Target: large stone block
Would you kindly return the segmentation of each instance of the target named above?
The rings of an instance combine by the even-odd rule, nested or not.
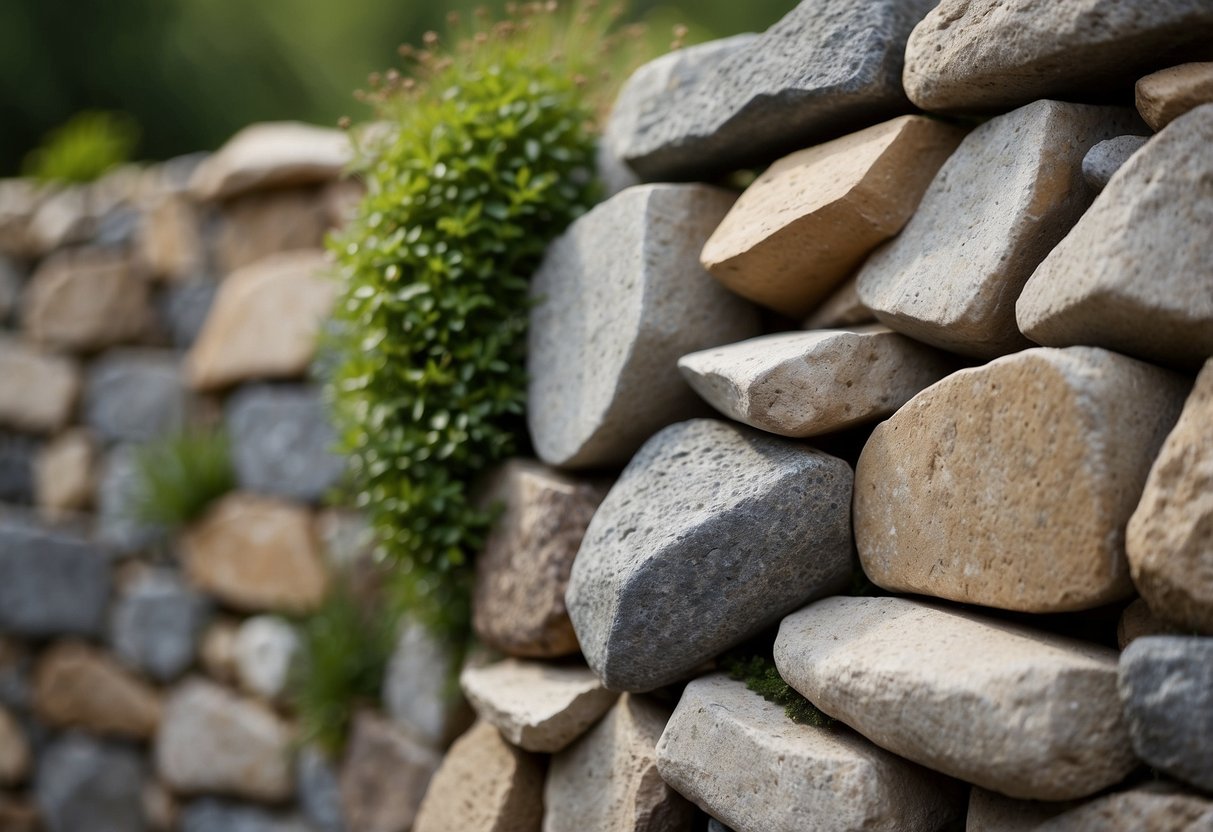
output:
[[[53,740],[41,754],[34,785],[34,795],[47,832],[143,832],[150,827],[143,812],[142,797],[146,775],[144,762],[136,750],[128,746],[100,742],[84,735],[72,734]]]
[[[77,727],[91,733],[136,740],[146,740],[154,735],[161,718],[160,694],[154,687],[122,666],[109,654],[81,643],[59,642],[41,655],[35,670],[33,703],[36,713],[46,724],[59,728]]]
[[[179,360],[174,352],[155,350],[113,350],[89,367],[84,396],[84,420],[99,438],[111,441],[147,441],[166,435],[178,433],[184,426],[190,399],[184,387]]]
[[[373,713],[364,711],[355,716],[339,777],[342,810],[351,830],[367,830],[371,832],[408,832],[412,827],[426,790],[443,759],[440,753],[412,739],[399,727]]]
[[[37,342],[64,349],[87,352],[138,340],[147,330],[152,320],[148,284],[135,270],[127,257],[101,250],[84,249],[58,253],[43,261],[26,288],[23,311],[23,328]]]
[[[157,681],[166,682],[177,678],[193,663],[203,631],[210,617],[211,606],[206,598],[189,587],[174,570],[156,569],[140,574],[124,587],[112,609],[109,622],[109,638],[114,651],[122,660],[139,669]]]
[[[324,182],[336,179],[352,158],[352,150],[348,136],[343,131],[319,127],[299,122],[282,121],[253,124],[237,132],[215,153],[205,158],[194,170],[189,181],[189,189],[196,198],[206,200],[230,198],[243,192]]]
[[[225,275],[279,253],[321,249],[325,236],[331,225],[331,221],[323,190],[315,187],[278,189],[242,194],[224,202],[219,214],[212,250],[218,274]]]
[[[101,634],[110,590],[110,565],[105,553],[88,540],[68,532],[41,527],[13,515],[0,515],[0,631],[35,638],[71,635],[96,636]]]
[[[1156,72],[1139,79],[1135,88],[1135,98],[1138,111],[1153,130],[1159,131],[1176,118],[1201,105],[1213,103],[1213,61],[1179,65]]]
[[[16,337],[0,337],[0,425],[24,431],[43,433],[52,433],[61,430],[70,422],[81,384],[80,371],[74,362],[66,358],[43,352]]]

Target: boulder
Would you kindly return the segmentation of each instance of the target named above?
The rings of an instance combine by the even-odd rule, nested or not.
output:
[[[1098,798],[1049,820],[1035,828],[1035,832],[1206,832],[1213,827],[1213,801],[1151,784]]]
[[[592,520],[573,567],[567,595],[568,609],[588,663],[609,689],[644,692],[684,678],[701,663],[756,634],[806,602],[841,590],[850,580],[852,557],[850,522],[852,472],[846,462],[809,448],[717,420],[695,420],[670,426],[652,438],[629,464]]]
[[[678,375],[675,361],[687,352],[747,338],[760,332],[757,311],[719,285],[701,267],[697,258],[705,240],[733,202],[732,193],[702,185],[645,185],[627,189],[574,222],[570,229],[551,245],[531,287],[537,305],[531,311],[528,354],[528,425],[538,456],[549,464],[573,469],[622,465],[657,429],[700,412],[701,404]]]
[[[225,202],[220,210],[212,250],[218,274],[225,275],[283,252],[313,251],[323,248],[325,236],[332,224],[323,191],[310,187],[283,189],[241,195]]]
[[[1213,141],[1213,105],[1205,105],[1177,119],[1129,159],[1073,229],[1036,268],[1016,304],[1016,318],[1023,333],[1037,343],[1052,346],[1079,344],[1100,346],[1156,362],[1195,368],[1213,354],[1213,289],[1208,280],[1208,264],[1213,257],[1213,239],[1207,234],[1213,203],[1213,160],[1206,150]]]
[[[211,608],[207,599],[189,587],[174,570],[160,568],[143,572],[123,588],[112,609],[109,621],[109,639],[116,656],[159,682],[173,681],[192,665],[197,652],[202,633],[210,618]]]
[[[86,429],[75,428],[60,434],[40,450],[34,462],[34,479],[35,503],[44,514],[53,519],[71,513],[84,511],[92,505],[96,485],[98,454],[90,433]]]
[[[42,262],[26,287],[22,320],[24,329],[33,340],[41,344],[81,352],[89,352],[138,340],[146,331],[152,320],[148,286],[124,255],[93,249],[78,249],[53,255]]]
[[[267,700],[281,699],[286,693],[293,674],[297,672],[303,659],[303,645],[297,631],[283,618],[273,615],[257,615],[246,619],[241,623],[235,637],[234,648],[235,669],[241,686],[245,691]]]
[[[992,358],[1028,346],[1015,321],[1015,300],[1034,270],[1089,206],[1092,195],[1082,183],[1082,162],[1088,150],[1100,141],[1133,132],[1138,118],[1128,109],[1082,105],[1047,100],[1037,102],[989,120],[969,134],[940,170],[901,235],[867,259],[857,278],[860,297],[882,322],[898,331],[935,346],[979,358]]]
[[[11,711],[0,705],[0,786],[13,787],[24,781],[30,770],[31,758],[30,744],[21,725]]]
[[[47,832],[143,832],[149,828],[143,811],[142,794],[146,774],[144,762],[136,750],[128,746],[102,742],[81,734],[69,734],[51,742],[40,756],[34,786],[34,796]]]
[[[873,582],[889,591],[919,593],[966,603],[1036,613],[1086,610],[1127,597],[1133,591],[1125,554],[1125,525],[1137,504],[1151,464],[1179,413],[1188,386],[1186,378],[1098,348],[1075,347],[1063,350],[1030,349],[952,375],[917,396],[871,434],[857,465],[854,508],[856,542],[864,571]]]
[[[391,722],[370,712],[362,711],[355,716],[340,775],[340,797],[344,815],[350,829],[368,832],[407,832],[413,827],[423,796],[442,760],[441,753],[415,741]]]
[[[462,656],[458,646],[432,632],[419,622],[407,616],[401,624],[396,643],[388,664],[382,686],[383,709],[410,737],[432,748],[444,748],[471,724],[471,714],[455,683]]]
[[[1012,797],[1041,800],[1065,800],[1087,796],[1118,782],[1137,766],[1116,692],[1116,651],[953,609],[900,598],[836,597],[817,602],[783,620],[775,645],[775,662],[781,676],[822,711],[842,721],[885,749],[931,768]]]
[[[33,707],[39,718],[47,724],[59,728],[75,727],[97,734],[137,740],[149,739],[156,731],[161,717],[161,698],[155,688],[122,666],[110,654],[78,642],[58,642],[40,656],[34,674]]]
[[[1142,117],[1153,130],[1158,131],[1180,116],[1199,106],[1213,103],[1213,62],[1183,64],[1155,72],[1138,80],[1135,89],[1135,95],[1137,108]]]
[[[934,832],[962,813],[963,792],[960,785],[880,749],[844,727],[833,729],[794,723],[785,716],[783,708],[746,689],[745,684],[715,673],[689,683],[657,746],[657,766],[663,780],[738,832],[799,832],[809,827],[824,832],[864,829],[885,832]]]
[[[181,375],[180,363],[175,353],[165,350],[112,350],[88,367],[84,396],[84,420],[101,440],[143,442],[180,432],[185,423],[189,400]]]
[[[54,433],[60,431],[70,423],[81,384],[80,372],[76,364],[70,359],[42,351],[16,337],[7,336],[0,338],[0,426],[36,433]]]
[[[1144,146],[1148,140],[1146,136],[1126,135],[1104,140],[1094,145],[1087,153],[1082,162],[1083,178],[1090,187],[1096,191],[1103,190],[1116,172],[1127,162],[1130,157]]]
[[[93,542],[65,530],[45,528],[12,515],[0,514],[0,632],[35,638],[57,637],[70,635],[95,636],[102,632],[106,607],[110,593],[110,565],[104,553]]]
[[[228,800],[213,798],[204,798],[190,802],[181,813],[180,832],[316,832],[307,823],[293,815],[278,811],[273,811]]]
[[[207,157],[197,166],[189,180],[189,188],[195,198],[205,200],[225,199],[249,191],[325,182],[338,178],[353,156],[349,138],[343,131],[319,127],[299,122],[282,121],[253,124],[237,132],[215,153]]]
[[[97,518],[97,538],[111,551],[120,555],[133,555],[156,550],[166,545],[169,538],[169,528],[145,520],[140,516],[144,485],[139,464],[140,447],[132,443],[124,443],[111,448],[102,459],[95,494]]]
[[[856,277],[851,277],[837,288],[804,322],[803,328],[807,330],[845,328],[874,323],[876,319],[871,309],[864,305],[859,297]]]
[[[775,162],[747,188],[705,244],[700,257],[706,269],[732,291],[789,317],[803,317],[817,307],[881,243],[895,236],[912,216],[936,173],[964,138],[964,129],[922,116],[903,116],[792,154]]]
[[[337,769],[333,762],[314,745],[303,746],[296,756],[295,774],[297,795],[301,813],[315,832],[345,832],[345,824]]]

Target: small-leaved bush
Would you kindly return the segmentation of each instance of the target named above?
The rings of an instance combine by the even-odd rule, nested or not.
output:
[[[729,656],[722,659],[722,667],[733,680],[744,681],[748,689],[770,702],[784,707],[785,715],[794,722],[819,727],[828,727],[835,723],[833,719],[822,712],[782,679],[772,659],[757,655],[748,657]]]
[[[231,461],[228,438],[220,431],[189,431],[155,441],[140,448],[135,457],[136,479],[131,509],[134,518],[143,523],[170,529],[184,526],[201,516],[212,502],[235,488],[236,480]]]
[[[87,183],[99,178],[110,170],[130,160],[138,142],[139,129],[131,118],[122,114],[103,111],[84,111],[48,134],[41,145],[26,156],[23,165],[23,174],[44,182],[57,183]]]

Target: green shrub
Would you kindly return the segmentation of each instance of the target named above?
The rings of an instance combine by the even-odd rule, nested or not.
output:
[[[84,111],[48,134],[41,145],[26,156],[23,167],[23,174],[45,182],[84,183],[96,180],[113,168],[130,160],[138,140],[139,130],[133,120],[121,114],[99,111]]]
[[[782,679],[773,661],[762,656],[753,656],[746,658],[733,656],[722,659],[722,667],[733,680],[744,681],[748,689],[758,694],[768,701],[783,706],[787,717],[797,723],[827,728],[834,723],[833,719],[822,712]]]
[[[181,527],[198,518],[213,501],[236,487],[235,476],[230,459],[229,444],[223,432],[187,432],[151,443],[139,449],[136,456],[136,483],[132,511],[134,518],[144,523],[170,528]]]

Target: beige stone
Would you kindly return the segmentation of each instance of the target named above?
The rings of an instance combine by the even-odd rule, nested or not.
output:
[[[1133,582],[1156,615],[1184,630],[1213,636],[1213,358],[1203,368],[1178,420],[1152,466],[1140,502],[1128,523],[1126,547]]]
[[[31,755],[30,745],[21,726],[13,714],[6,708],[0,705],[0,786],[14,786],[24,780],[30,771]],[[7,827],[0,823],[0,828],[7,829]]]
[[[88,430],[77,428],[61,434],[41,449],[35,461],[35,486],[36,504],[47,516],[54,518],[89,508],[93,501],[98,461],[97,449]]]
[[[904,116],[792,154],[772,164],[740,197],[704,246],[700,259],[711,274],[736,293],[790,317],[802,317],[814,309],[855,270],[876,246],[896,235],[910,218],[935,174],[964,137],[964,130],[940,121],[914,115]]]
[[[1131,110],[1047,101],[1039,101],[988,121],[972,132],[939,171],[903,232],[866,261],[857,278],[860,296],[882,322],[900,332],[935,346],[983,359],[1022,349],[1028,343],[1015,325],[1015,300],[1033,271],[1083,213],[1092,199],[1082,177],[1082,160],[1089,149],[1102,140],[1132,132],[1137,118]]]
[[[323,182],[337,178],[353,156],[348,136],[342,131],[296,122],[283,121],[252,124],[235,134],[215,153],[204,160],[193,173],[189,185],[194,196],[202,200],[225,199],[247,191]]]
[[[1029,801],[1012,798],[978,787],[971,788],[964,832],[1034,832],[1042,823],[1074,806],[1073,802],[1055,802]]]
[[[305,375],[314,356],[318,334],[332,307],[337,283],[325,272],[331,265],[322,251],[300,251],[275,255],[243,268],[228,276],[221,284],[203,328],[187,356],[185,370],[190,386],[200,390],[212,390],[258,378],[297,378]]]
[[[0,337],[0,425],[18,430],[43,433],[52,433],[62,429],[70,422],[81,386],[81,374],[75,362],[67,358],[43,352],[16,337]]]
[[[22,321],[25,331],[37,342],[67,349],[87,352],[137,340],[146,332],[152,318],[147,282],[135,272],[130,261],[123,255],[95,249],[81,249],[58,253],[45,260],[34,274],[26,289]]]
[[[306,508],[277,499],[242,493],[228,494],[215,504],[202,519],[189,528],[181,538],[182,556],[187,577],[198,587],[214,595],[223,603],[246,612],[272,611],[299,612],[314,608],[323,599],[328,583],[328,576],[314,536],[311,514]]]
[[[76,727],[95,733],[134,739],[146,739],[154,734],[161,719],[160,693],[154,687],[129,671],[110,655],[98,649],[76,642],[57,643],[41,655],[34,676],[33,705],[39,717],[48,724],[61,728]]]
[[[238,664],[236,652],[236,644],[239,631],[239,622],[230,618],[219,618],[211,623],[203,633],[199,649],[199,657],[202,667],[208,676],[218,681],[235,685],[238,681]]]
[[[23,258],[35,256],[37,252],[29,227],[31,219],[41,202],[46,196],[46,188],[35,181],[27,178],[0,178],[0,252],[14,257]]]
[[[412,832],[539,832],[543,814],[543,767],[538,757],[508,744],[495,727],[485,722],[477,722],[469,731],[457,740],[446,755],[422,802]]]
[[[1035,832],[1207,832],[1213,828],[1213,801],[1196,795],[1183,793],[1151,784],[1126,791],[1103,796],[1051,819],[1035,828]]]
[[[596,676],[584,664],[557,665],[507,659],[489,666],[464,668],[460,678],[463,692],[480,718],[496,727],[509,742],[528,751],[550,753],[561,751],[580,736],[608,710],[617,698],[617,693],[606,690]]]
[[[933,832],[963,812],[963,793],[958,785],[875,746],[843,726],[824,728],[795,723],[787,718],[783,708],[746,689],[745,684],[716,673],[689,683],[657,746],[657,767],[666,782],[738,832],[841,832],[860,829],[881,832]]]
[[[1099,348],[1074,347],[1062,350],[1031,349],[952,375],[920,394],[874,431],[858,462],[853,510],[856,542],[863,569],[872,581],[890,591],[920,593],[962,602],[1027,612],[1058,612],[1088,609],[1126,597],[1133,592],[1124,551],[1125,525],[1136,506],[1152,462],[1179,413],[1189,385],[1184,377]]]
[[[852,277],[839,286],[804,322],[803,329],[809,330],[843,328],[875,323],[876,319],[875,314],[862,301],[859,296],[856,276]]]
[[[1158,131],[1180,116],[1199,106],[1213,103],[1213,62],[1199,62],[1179,65],[1153,73],[1142,78],[1136,83],[1135,94],[1137,108],[1142,117],[1153,130]]]
[[[777,333],[682,356],[677,365],[688,383],[706,401],[724,415],[758,429],[790,437],[806,437],[828,433],[889,416],[919,392],[957,368],[956,362],[946,355],[881,326],[855,330],[829,330]]]
[[[388,719],[368,711],[362,711],[355,715],[339,777],[339,784],[342,812],[350,829],[362,832],[408,832],[412,827],[428,785],[442,761],[440,753],[415,741]]]
[[[225,274],[281,252],[322,248],[325,235],[330,226],[330,212],[322,191],[312,188],[292,188],[242,195],[223,204],[213,246],[213,255],[220,271]]]
[[[1207,151],[1213,143],[1213,105],[1204,105],[1175,120],[1126,162],[1073,229],[1036,269],[1015,306],[1019,328],[1035,342],[1051,346],[1084,344],[1104,347],[1160,363],[1196,368],[1213,354],[1213,281],[1209,281],[1209,264],[1213,259],[1213,236],[1207,232],[1213,220],[1213,155]]]
[[[1118,782],[1137,766],[1116,688],[1117,651],[1049,634],[960,610],[899,598],[834,597],[815,603],[783,620],[775,645],[775,661],[781,677],[824,712],[844,722],[880,746],[915,762],[1014,798],[1061,801],[1083,797]]]
[[[137,239],[138,252],[141,261],[154,277],[171,280],[191,277],[206,267],[205,252],[201,229],[201,220],[197,207],[181,194],[168,194],[144,212]]]
[[[1136,639],[1145,636],[1179,634],[1177,630],[1154,614],[1145,600],[1141,598],[1137,598],[1124,608],[1118,620],[1117,627],[1117,646],[1122,650]]]
[[[494,476],[486,501],[503,506],[477,563],[473,605],[473,623],[480,640],[506,654],[531,658],[552,658],[576,653],[580,649],[564,601],[572,565],[588,524],[607,491],[603,483],[560,473],[541,464],[524,460],[511,460]]]

